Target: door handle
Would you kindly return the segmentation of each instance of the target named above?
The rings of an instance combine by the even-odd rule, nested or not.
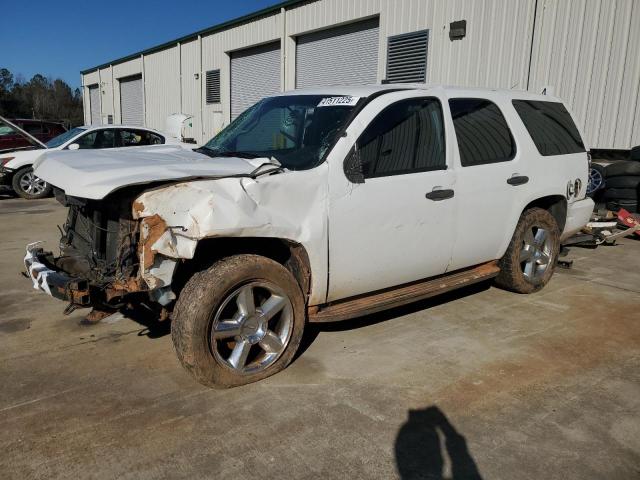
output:
[[[528,183],[530,177],[526,176],[515,175],[507,179],[507,183],[511,185],[516,186],[522,185]]]
[[[435,201],[439,201],[449,199],[454,197],[454,190],[450,189],[435,189],[425,195],[426,198]]]

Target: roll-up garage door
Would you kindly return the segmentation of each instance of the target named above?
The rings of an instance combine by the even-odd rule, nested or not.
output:
[[[137,125],[144,126],[143,101],[142,76],[135,76],[119,79],[120,87],[121,122],[126,125]]]
[[[246,109],[264,97],[280,92],[281,67],[280,42],[233,53],[231,57],[231,119],[235,118]]]
[[[303,88],[340,85],[351,85],[374,84],[377,80],[379,23],[377,18],[344,26],[320,31],[298,37],[296,51],[296,88]]]
[[[100,125],[101,121],[100,90],[98,85],[89,87],[89,97],[90,107],[91,125]]]

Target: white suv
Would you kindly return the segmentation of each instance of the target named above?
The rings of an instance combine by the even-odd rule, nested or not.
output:
[[[55,186],[56,197],[70,209],[57,258],[37,244],[28,245],[25,263],[35,287],[69,302],[69,308],[93,306],[93,320],[123,305],[135,303],[158,308],[159,319],[171,317],[173,341],[180,361],[202,384],[231,387],[262,379],[286,367],[300,345],[305,323],[341,320],[382,310],[493,277],[498,285],[522,293],[536,292],[548,282],[554,270],[561,240],[580,229],[590,218],[593,202],[585,196],[589,160],[584,142],[564,104],[558,99],[522,92],[405,85],[290,91],[258,102],[202,148],[163,156],[148,152],[98,152],[103,161],[85,162],[81,151],[47,155],[35,168],[36,174]]]

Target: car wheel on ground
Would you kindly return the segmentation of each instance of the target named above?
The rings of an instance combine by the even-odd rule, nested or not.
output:
[[[38,199],[46,197],[51,194],[52,188],[48,183],[38,177],[33,173],[33,169],[30,167],[25,167],[17,171],[12,178],[12,186],[15,193],[21,197],[27,199]]]
[[[300,344],[306,319],[304,298],[299,285],[290,272],[280,264],[268,258],[256,255],[237,255],[220,260],[211,267],[194,275],[186,284],[180,295],[175,308],[172,324],[172,338],[177,355],[183,365],[200,383],[215,387],[231,387],[254,382],[274,374],[285,368],[292,360]]]
[[[531,208],[522,213],[506,253],[499,262],[500,272],[496,279],[496,283],[502,287],[520,293],[531,293],[539,290],[547,284],[553,273],[558,256],[560,244],[559,240],[560,234],[556,219],[547,211],[540,208]]]

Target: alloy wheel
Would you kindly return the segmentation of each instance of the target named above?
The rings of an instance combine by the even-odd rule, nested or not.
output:
[[[226,297],[217,311],[211,326],[210,343],[212,354],[218,362],[237,373],[244,374],[255,373],[265,369],[274,363],[286,349],[290,338],[293,326],[293,308],[290,300],[277,286],[268,282],[253,282],[239,288]]]
[[[33,172],[29,171],[22,175],[19,181],[20,188],[26,193],[30,195],[39,195],[43,193],[47,187],[47,183],[43,180],[35,175]]]
[[[552,243],[548,231],[540,227],[532,226],[526,232],[524,236],[522,248],[520,252],[519,259],[523,273],[526,279],[533,282],[540,281],[544,275],[552,260],[552,251],[551,253]]]

